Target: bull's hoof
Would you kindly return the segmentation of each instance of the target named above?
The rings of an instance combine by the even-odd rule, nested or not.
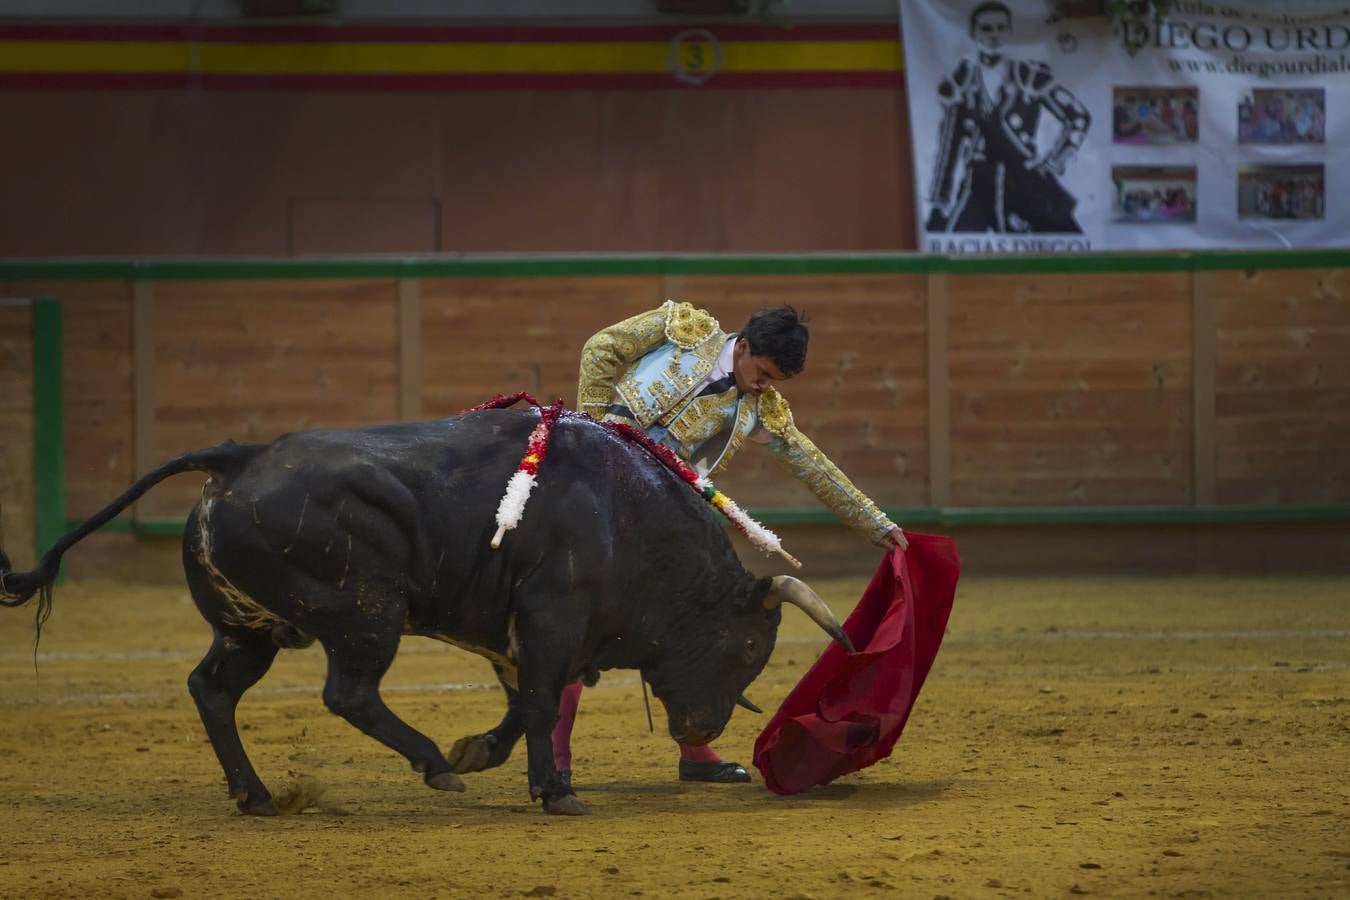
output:
[[[456,774],[447,771],[424,777],[425,783],[430,787],[437,790],[460,792],[465,791],[465,784]]]
[[[260,800],[244,798],[237,800],[237,806],[240,812],[245,815],[262,816],[281,816],[281,811],[271,797],[266,797]]]
[[[445,755],[454,773],[476,772],[491,767],[491,755],[495,745],[495,740],[491,735],[482,734],[459,738]]]
[[[591,814],[590,809],[573,794],[566,794],[550,800],[545,798],[543,806],[547,813],[555,815],[586,816]]]

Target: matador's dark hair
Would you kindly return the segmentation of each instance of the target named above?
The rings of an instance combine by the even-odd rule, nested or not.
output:
[[[750,352],[754,355],[768,357],[787,375],[795,375],[804,368],[809,340],[809,332],[805,324],[805,316],[790,305],[762,310],[752,315],[737,337],[748,340]]]

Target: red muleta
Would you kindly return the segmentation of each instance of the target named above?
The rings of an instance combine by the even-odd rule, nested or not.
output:
[[[956,544],[951,538],[907,532],[909,550],[892,550],[881,561],[868,588],[842,627],[859,651],[851,655],[833,642],[780,706],[755,743],[754,762],[771,791],[787,795],[830,782],[889,756],[903,729],[940,646],[953,603],[960,565]]]

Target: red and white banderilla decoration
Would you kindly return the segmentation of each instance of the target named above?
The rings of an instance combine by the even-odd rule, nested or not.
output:
[[[522,399],[540,409],[540,420],[529,437],[526,452],[509,480],[496,514],[497,529],[491,541],[492,549],[498,549],[506,532],[517,527],[522,517],[527,500],[537,480],[539,468],[547,454],[554,427],[562,412],[563,402],[561,398],[549,407],[543,407],[528,393],[520,392],[512,395],[498,395],[468,411],[505,408]],[[730,521],[758,549],[767,555],[778,554],[796,568],[802,567],[800,561],[784,550],[777,535],[752,518],[733,501],[667,447],[655,441],[643,431],[623,423],[599,423],[612,433],[631,443],[639,445],[679,477]]]
[[[528,439],[527,450],[508,482],[506,491],[499,504],[496,515],[497,529],[491,541],[492,549],[498,549],[507,530],[516,528],[521,520],[528,498],[536,482],[539,468],[547,454],[554,426],[562,410],[563,402],[560,398],[555,404],[547,407],[540,406],[540,419]]]

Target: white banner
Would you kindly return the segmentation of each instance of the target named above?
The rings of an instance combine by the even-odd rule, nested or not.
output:
[[[1061,19],[1052,0],[900,0],[915,172],[920,250],[950,254],[1235,247],[1350,246],[1350,5],[1335,11],[1285,11],[1296,4],[1233,5],[1175,0],[1163,20],[1148,16],[1115,31],[1103,15]]]

